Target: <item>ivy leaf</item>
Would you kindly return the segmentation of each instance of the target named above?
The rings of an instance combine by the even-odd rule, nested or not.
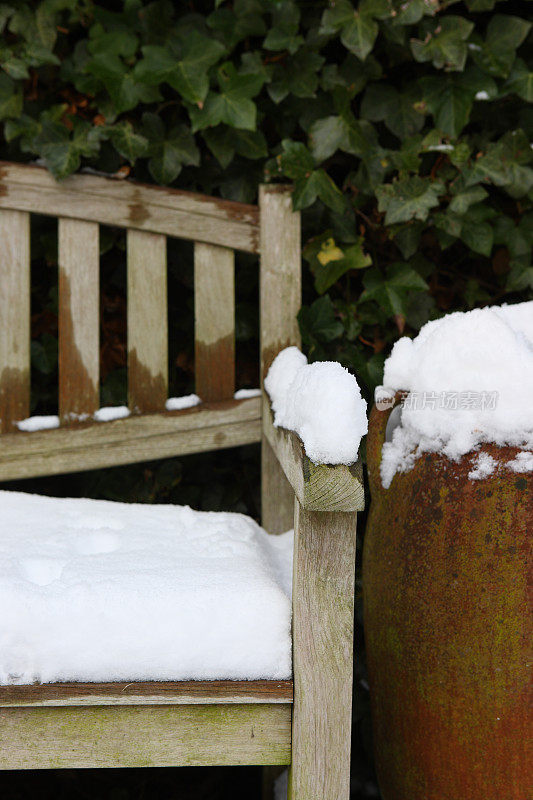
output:
[[[16,84],[7,74],[0,72],[0,119],[17,118],[22,114],[23,100],[21,86]]]
[[[273,75],[273,79],[268,88],[268,92],[272,100],[277,104],[290,94],[303,98],[314,97],[319,83],[318,73],[325,59],[317,53],[302,49],[295,54],[287,58],[285,66],[277,65]]]
[[[389,84],[381,83],[370,84],[365,93],[361,106],[361,116],[372,121],[384,121],[387,128],[399,138],[403,140],[408,138],[420,131],[424,124],[424,116],[418,109],[420,98],[414,91],[399,92]]]
[[[507,15],[495,14],[491,19],[487,27],[486,40],[478,45],[472,51],[473,58],[480,67],[492,75],[502,77],[508,76],[514,61],[517,48],[523,43],[531,28],[531,23],[518,17]]]
[[[474,24],[459,16],[450,15],[431,22],[427,29],[426,38],[422,41],[415,39],[411,39],[411,49],[415,60],[422,63],[432,61],[434,68],[460,71],[464,69],[468,52],[466,42],[474,28]]]
[[[217,125],[223,122],[234,128],[238,128],[253,131],[256,126],[256,104],[250,99],[258,94],[265,80],[264,75],[237,71],[231,62],[227,62],[220,67],[217,75],[221,93],[210,92],[203,108],[199,109],[192,108],[189,112],[193,123],[193,132],[199,130]]]
[[[304,346],[308,348],[310,357],[314,355],[321,343],[333,341],[342,335],[344,328],[342,322],[336,318],[333,304],[329,296],[326,295],[317,299],[309,306],[303,306],[300,310],[297,317]]]
[[[529,70],[525,62],[521,59],[516,59],[511,71],[508,79],[504,85],[503,90],[509,92],[514,93],[529,103],[533,102],[533,70]]]
[[[148,139],[141,134],[136,132],[129,121],[123,121],[111,126],[107,126],[105,130],[117,151],[132,164],[140,157],[146,154],[148,146]]]
[[[295,210],[300,210],[313,204],[317,198],[321,199],[323,203],[337,213],[342,214],[345,208],[345,199],[341,191],[325,171],[321,169],[312,171],[308,176],[299,179],[295,181],[293,196],[293,205]]]
[[[458,193],[454,196],[449,205],[449,210],[459,215],[463,215],[471,205],[482,201],[489,195],[481,186],[475,186]]]
[[[87,71],[99,79],[105,87],[113,104],[115,113],[119,113],[134,108],[140,101],[142,94],[142,89],[132,73],[115,53],[104,51],[96,54],[87,64]]]
[[[428,15],[432,16],[436,14],[439,9],[439,5],[438,0],[407,0],[409,2],[401,3],[393,20],[393,26],[405,26],[418,23],[424,16]]]
[[[148,143],[147,154],[151,156],[148,166],[151,174],[156,182],[165,185],[174,181],[181,171],[183,165],[198,165],[200,158],[199,152],[189,128],[183,125],[177,125],[167,131],[160,117],[146,112],[143,116],[143,132]]]
[[[460,235],[462,239],[469,248],[475,252],[486,256],[490,256],[493,244],[493,230],[490,224],[469,219],[467,216],[463,222]]]
[[[291,54],[295,53],[304,41],[302,36],[298,35],[298,31],[300,16],[300,12],[298,8],[294,3],[284,0],[274,6],[272,27],[269,30],[262,46],[267,50],[277,51],[282,50],[286,50]]]
[[[428,178],[423,178],[415,176],[407,179],[396,181],[391,184],[385,184],[378,188],[376,192],[379,202],[379,211],[386,211],[385,224],[389,225],[394,223],[405,222],[412,219],[418,219],[424,221],[427,217],[430,209],[439,205],[439,195],[444,193],[444,185],[438,182],[433,182]]]
[[[389,265],[385,278],[376,267],[365,273],[363,280],[365,288],[358,301],[362,303],[373,299],[391,317],[397,315],[405,317],[407,310],[408,291],[427,291],[428,287],[426,282],[409,264],[400,262]]]
[[[423,92],[424,100],[434,118],[435,124],[442,132],[453,138],[457,138],[469,120],[474,98],[476,93],[466,75],[447,74],[440,77],[430,77],[422,78],[420,82]]]
[[[142,48],[143,58],[136,66],[134,72],[136,78],[140,81],[151,84],[157,84],[161,82],[168,82],[187,102],[197,105],[202,104],[207,95],[209,87],[208,69],[219,60],[225,52],[225,47],[219,42],[202,35],[193,29],[184,41],[181,57],[176,57],[168,48],[155,45],[148,45]]]
[[[77,170],[80,164],[82,155],[90,157],[97,155],[100,144],[100,139],[103,134],[102,129],[94,128],[88,122],[75,118],[72,122],[72,132],[55,118],[61,111],[61,106],[46,110],[48,115],[43,121],[39,132],[32,142],[32,146],[41,156],[56,179],[61,180]]]
[[[334,284],[346,273],[353,269],[363,269],[371,265],[372,261],[369,255],[363,251],[363,240],[361,236],[356,243],[348,247],[343,251],[336,246],[333,239],[326,240],[317,256],[318,263],[315,268],[315,289],[321,295]]]
[[[373,18],[368,6],[363,5],[363,10],[356,10],[348,0],[337,0],[332,8],[326,10],[323,15],[319,32],[323,34],[333,34],[340,30],[342,44],[363,62],[372,50],[379,31],[378,25]]]
[[[516,130],[507,134],[498,141],[489,144],[486,153],[477,159],[473,167],[466,176],[466,185],[471,186],[481,181],[491,181],[494,185],[503,187],[513,197],[521,197],[527,194],[533,185],[533,170],[527,166],[533,156],[528,139],[522,130]]]
[[[283,172],[289,179],[296,180],[308,177],[315,167],[315,162],[311,154],[304,144],[287,139],[282,141],[283,153],[278,157],[278,161]]]

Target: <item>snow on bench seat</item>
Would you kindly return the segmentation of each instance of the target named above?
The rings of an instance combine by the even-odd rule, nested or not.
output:
[[[0,492],[0,685],[75,681],[94,682],[150,680],[283,679],[291,677],[291,583],[292,533],[271,537],[250,518],[234,513],[197,512],[181,506],[128,504],[82,499],[53,498],[14,492]]]

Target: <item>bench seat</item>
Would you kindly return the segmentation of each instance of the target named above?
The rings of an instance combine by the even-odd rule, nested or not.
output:
[[[4,609],[0,619],[0,685],[23,685],[59,682],[84,682],[291,679],[291,578],[292,534],[270,537],[248,516],[230,513],[197,512],[187,507],[115,503],[107,501],[47,497],[0,491],[0,605]]]

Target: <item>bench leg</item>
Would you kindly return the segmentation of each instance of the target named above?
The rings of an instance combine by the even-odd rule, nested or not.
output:
[[[356,513],[306,512],[296,500],[295,517],[295,554],[293,586],[293,648],[295,696],[294,701],[292,735],[292,761],[289,773],[288,800],[350,800],[350,760],[353,660],[353,627],[356,537]]]

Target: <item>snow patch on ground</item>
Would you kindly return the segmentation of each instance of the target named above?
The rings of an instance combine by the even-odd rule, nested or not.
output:
[[[407,391],[401,410],[400,424],[392,433],[392,441],[385,443],[382,454],[381,475],[383,486],[387,489],[396,473],[409,471],[423,452],[438,452],[455,461],[485,442],[533,449],[533,300],[520,304],[478,309],[468,312],[456,312],[426,324],[414,340],[404,337],[397,342],[385,364],[384,385],[390,392]]]
[[[233,398],[238,400],[251,398],[261,396],[261,389],[257,388],[252,389],[241,389],[236,391]]]
[[[93,500],[44,497],[0,490],[0,685],[60,681],[206,680],[223,679],[286,679],[291,677],[291,614],[292,532],[271,537],[251,519],[241,514],[197,512],[180,506],[127,504]]]
[[[274,414],[274,425],[295,431],[301,437],[307,455],[314,463],[349,464],[356,461],[361,438],[367,431],[366,402],[362,397],[355,377],[337,362],[316,362],[308,365],[307,358],[295,347],[289,347],[279,353],[273,362],[265,381],[265,388],[270,397]]]
[[[488,453],[482,452],[473,460],[473,469],[468,474],[468,478],[471,480],[481,480],[493,474],[497,466],[496,460]]]

